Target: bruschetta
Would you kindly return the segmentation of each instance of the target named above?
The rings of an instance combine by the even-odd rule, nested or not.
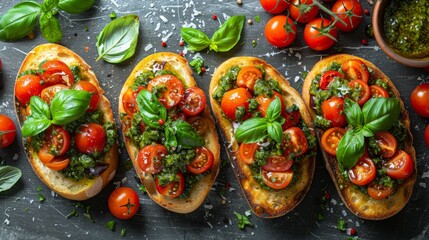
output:
[[[302,96],[310,111],[327,168],[339,194],[347,207],[352,213],[361,218],[375,220],[385,219],[397,213],[406,205],[412,194],[417,173],[415,151],[412,145],[413,141],[410,131],[410,122],[408,114],[398,92],[393,83],[382,71],[369,61],[352,55],[342,54],[328,57],[318,62],[307,75],[303,85]]]
[[[292,210],[303,199],[311,184],[315,167],[316,142],[309,113],[306,106],[298,93],[276,69],[263,60],[253,57],[234,57],[222,63],[214,73],[210,85],[210,100],[213,112],[222,131],[224,138],[227,143],[227,152],[236,177],[251,208],[256,215],[263,218],[272,218],[281,216]]]
[[[147,56],[137,64],[124,84],[119,97],[119,112],[125,144],[137,175],[146,188],[148,195],[159,205],[171,211],[179,213],[189,213],[198,208],[206,198],[212,186],[219,171],[220,163],[220,148],[214,122],[206,104],[206,96],[203,90],[197,87],[186,59],[176,54],[167,52],[162,52]]]
[[[17,76],[14,90],[16,111],[21,127],[26,153],[30,164],[37,176],[50,188],[58,194],[68,199],[75,200],[84,200],[92,197],[101,191],[114,176],[118,167],[117,146],[117,131],[112,111],[108,100],[105,96],[94,73],[89,65],[79,56],[68,48],[55,44],[42,44],[31,50],[23,61]]]

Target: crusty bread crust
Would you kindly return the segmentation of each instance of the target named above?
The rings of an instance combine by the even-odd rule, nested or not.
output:
[[[30,144],[31,138],[24,142],[25,149],[29,162],[37,176],[51,189],[65,198],[79,201],[88,199],[94,196],[100,192],[114,176],[116,172],[118,164],[118,148],[116,142],[112,147],[105,155],[104,160],[109,166],[100,176],[92,179],[83,179],[79,181],[75,181],[71,179],[65,178],[62,174],[57,171],[52,170],[44,165],[40,160],[37,153],[33,150]],[[55,44],[42,44],[31,50],[23,62],[19,70],[18,74],[28,69],[37,69],[42,61],[57,59],[62,61],[69,66],[78,65],[82,75],[96,87],[100,93],[99,108],[104,114],[104,122],[115,122],[111,108],[108,99],[103,95],[104,91],[102,90],[96,77],[90,66],[79,56],[68,48]],[[25,106],[22,106],[15,97],[15,109],[21,126],[26,116]]]
[[[204,118],[209,128],[202,137],[205,139],[206,147],[214,154],[214,163],[211,172],[200,181],[192,188],[188,197],[184,198],[173,198],[167,197],[161,194],[156,190],[154,178],[151,174],[147,174],[142,171],[138,165],[137,156],[140,149],[132,143],[131,139],[127,138],[123,132],[123,136],[127,150],[132,161],[136,172],[141,181],[145,186],[148,194],[157,204],[171,211],[179,213],[188,213],[193,211],[200,206],[207,196],[219,172],[220,164],[220,149],[219,142],[215,127],[214,121],[210,115],[208,107],[199,115]],[[189,67],[186,59],[177,54],[166,52],[160,52],[148,56],[139,62],[133,70],[124,84],[119,97],[119,114],[125,113],[122,102],[122,97],[127,90],[133,83],[135,78],[144,70],[152,70],[152,66],[157,62],[164,62],[168,65],[168,69],[176,73],[181,79],[185,89],[197,85],[192,75],[192,71]]]
[[[309,113],[305,104],[296,90],[290,86],[289,82],[273,67],[261,59],[253,57],[234,57],[224,62],[217,68],[212,77],[209,91],[210,93],[210,100],[213,112],[221,128],[225,138],[228,142],[227,151],[231,163],[236,177],[239,182],[243,192],[253,212],[259,217],[268,218],[280,217],[293,209],[304,197],[310,186],[313,177],[315,166],[315,156],[299,162],[294,163],[299,173],[299,178],[295,183],[283,190],[277,191],[270,191],[262,189],[257,181],[253,177],[249,166],[241,161],[240,157],[237,153],[239,145],[234,137],[234,131],[232,122],[223,116],[220,103],[213,99],[213,94],[219,84],[221,77],[226,74],[232,66],[263,66],[268,77],[277,81],[283,91],[283,95],[286,106],[290,106],[295,103],[299,108],[303,120],[312,130],[312,123]],[[311,149],[311,151],[316,151],[316,149]]]
[[[332,62],[336,62],[340,64],[351,59],[358,59],[365,63],[368,67],[372,69],[372,78],[377,79],[381,78],[388,83],[390,89],[397,98],[400,99],[401,111],[401,121],[407,129],[407,133],[404,149],[411,157],[415,163],[415,169],[411,176],[407,179],[397,188],[395,193],[387,198],[380,200],[373,199],[366,194],[355,188],[353,184],[346,181],[341,176],[336,158],[321,149],[323,154],[326,166],[340,196],[347,207],[352,213],[361,218],[373,220],[381,220],[392,216],[399,212],[406,204],[409,200],[412,194],[414,182],[416,181],[417,169],[415,149],[412,145],[413,140],[410,130],[410,120],[407,112],[401,99],[398,91],[391,80],[378,68],[372,63],[364,59],[354,56],[345,54],[341,54],[328,57],[318,62],[308,74],[303,84],[302,95],[305,102],[309,107],[312,118],[316,117],[316,112],[311,106],[311,102],[310,87],[313,80],[317,75],[325,70]],[[323,133],[322,129],[316,129],[317,136],[319,141]],[[342,182],[343,189],[340,189],[339,182]]]

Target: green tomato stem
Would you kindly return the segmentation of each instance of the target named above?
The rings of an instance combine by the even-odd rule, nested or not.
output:
[[[335,19],[334,24],[337,21],[341,22],[343,25],[347,25],[344,21],[339,18],[336,14],[327,8],[317,0],[314,0],[313,3],[313,4],[317,6],[323,11],[327,13]]]

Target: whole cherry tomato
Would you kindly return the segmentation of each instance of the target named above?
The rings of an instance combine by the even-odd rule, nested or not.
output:
[[[40,96],[41,93],[45,86],[41,78],[37,75],[33,75],[29,74],[30,75],[24,75],[20,77],[16,80],[15,87],[15,95],[19,102],[23,105],[27,105],[29,102],[31,97],[34,96]]]
[[[292,19],[284,15],[278,15],[271,18],[266,24],[264,33],[267,40],[270,44],[276,47],[280,48],[288,46],[295,40],[297,31],[296,26]]]
[[[411,99],[410,97],[411,104],[416,113],[424,117],[429,117],[429,83],[423,83],[425,84],[421,84],[415,88],[411,94]]]
[[[358,1],[354,0],[340,0],[335,2],[331,9],[341,20],[345,22],[345,24],[339,21],[336,22],[335,26],[342,31],[349,32],[357,28],[363,19],[363,10],[361,5]],[[331,16],[333,22],[335,17]]]
[[[289,8],[290,16],[294,19],[301,23],[307,23],[311,21],[317,16],[319,8],[315,5],[313,4],[313,0],[292,0],[290,5]]]
[[[271,14],[278,14],[283,12],[288,8],[290,4],[289,1],[285,0],[260,0],[260,3],[264,10]]]
[[[16,127],[14,123],[8,116],[1,114],[0,115],[0,148],[4,148],[12,144],[15,138],[16,132]]]
[[[330,20],[321,18],[317,18],[306,24],[304,31],[304,40],[308,46],[312,49],[317,51],[321,51],[325,50],[329,48],[336,42],[337,36],[337,29],[332,25]]]
[[[137,212],[139,208],[140,204],[138,195],[132,188],[126,187],[118,187],[109,195],[108,202],[108,207],[112,215],[119,219],[129,219],[133,217]]]

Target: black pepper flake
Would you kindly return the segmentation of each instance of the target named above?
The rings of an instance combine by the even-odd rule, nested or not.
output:
[[[108,72],[107,77],[112,77],[112,75],[113,74],[109,73]]]

